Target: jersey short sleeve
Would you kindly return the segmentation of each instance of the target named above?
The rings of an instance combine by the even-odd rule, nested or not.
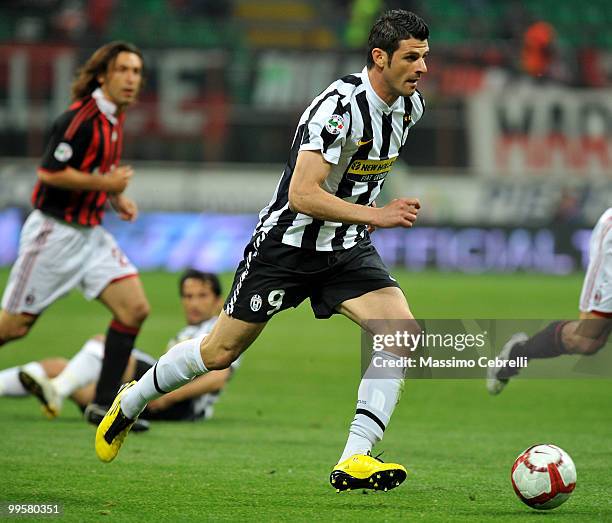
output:
[[[69,111],[58,118],[54,123],[49,140],[42,159],[40,167],[45,170],[53,172],[62,170],[69,166],[78,170],[82,163],[92,139],[93,131],[93,121],[89,119],[79,122],[75,122],[75,111]]]
[[[346,141],[350,120],[350,116],[340,101],[340,94],[325,97],[314,105],[306,122],[299,150],[311,150],[320,151],[327,162],[337,165],[340,158],[342,149]]]

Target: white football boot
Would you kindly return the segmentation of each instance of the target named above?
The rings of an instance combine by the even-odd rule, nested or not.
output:
[[[499,378],[498,375],[506,367],[487,367],[487,378],[486,383],[489,394],[493,395],[497,395],[502,391],[509,381],[509,378]],[[520,332],[514,334],[504,345],[497,357],[497,359],[506,361],[510,359],[510,353],[514,346],[519,343],[523,343],[529,339],[529,337],[525,332]]]

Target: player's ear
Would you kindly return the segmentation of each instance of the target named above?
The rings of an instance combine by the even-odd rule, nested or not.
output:
[[[372,51],[372,57],[375,65],[381,68],[383,68],[385,64],[389,64],[388,56],[386,52],[379,48],[374,48]]]

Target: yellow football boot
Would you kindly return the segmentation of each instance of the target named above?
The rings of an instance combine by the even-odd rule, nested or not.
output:
[[[393,463],[385,463],[381,460],[372,456],[369,452],[367,455],[354,455],[337,464],[332,471],[330,477],[330,484],[339,492],[354,489],[369,489],[387,491],[400,485],[405,479],[407,475],[406,469],[401,465]]]
[[[98,426],[96,433],[95,447],[96,453],[99,459],[104,462],[110,462],[116,457],[124,440],[135,421],[126,417],[121,410],[121,398],[128,389],[137,383],[135,381],[122,385],[110,408]]]

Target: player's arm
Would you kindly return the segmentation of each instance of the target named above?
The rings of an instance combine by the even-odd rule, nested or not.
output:
[[[204,375],[198,377],[187,384],[155,400],[151,401],[148,405],[149,409],[154,411],[167,409],[173,404],[201,396],[201,395],[221,390],[229,379],[231,375],[231,368],[211,371]]]
[[[73,190],[102,191],[112,193],[120,193],[124,191],[133,173],[133,169],[128,166],[121,166],[106,175],[82,172],[70,166],[57,171],[50,171],[41,167],[37,171],[37,175],[40,181],[48,185],[64,189]]]
[[[319,151],[301,150],[298,155],[296,164],[289,188],[289,203],[292,210],[321,220],[357,224],[364,224],[382,228],[401,226],[410,228],[416,219],[420,204],[418,200],[413,198],[405,198],[395,199],[386,206],[380,208],[355,204],[343,200],[329,193],[322,188],[323,183],[329,175],[332,167],[323,157]]]

